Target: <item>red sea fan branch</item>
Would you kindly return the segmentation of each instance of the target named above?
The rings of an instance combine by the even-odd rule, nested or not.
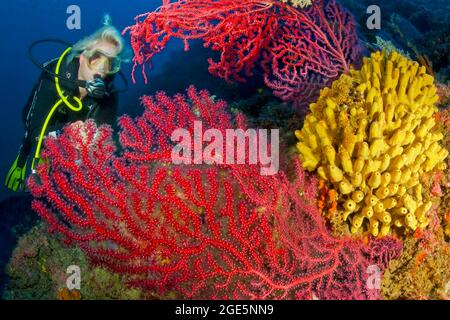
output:
[[[234,127],[223,101],[215,102],[206,91],[198,91],[192,86],[185,95],[170,97],[163,93],[141,99],[146,109],[144,114],[136,119],[122,118],[120,138],[124,152],[118,155],[111,138],[112,132],[107,126],[97,127],[93,121],[75,123],[66,127],[59,138],[47,138],[43,155],[45,162],[38,167],[38,174],[29,179],[29,187],[34,196],[33,207],[49,225],[52,230],[62,234],[68,242],[73,242],[83,249],[93,262],[130,276],[130,285],[138,286],[163,295],[169,291],[176,292],[182,298],[219,299],[349,299],[378,298],[379,291],[368,289],[366,269],[372,263],[379,261],[381,270],[393,255],[389,253],[389,245],[382,244],[383,254],[374,256],[372,248],[354,240],[333,238],[325,227],[315,203],[316,183],[296,163],[297,179],[291,183],[283,172],[270,176],[260,175],[260,165],[172,165],[166,153],[170,148],[169,129],[181,124],[191,133],[195,120],[202,120],[205,129],[215,126],[222,132]],[[236,126],[245,129],[244,119],[239,115]]]
[[[157,11],[141,15],[136,18],[136,25],[125,29],[123,33],[130,32],[132,46],[135,53],[134,63],[142,65],[151,60],[153,56],[163,50],[171,38],[182,39],[185,45],[185,50],[189,49],[188,40],[203,39],[206,47],[210,47],[214,50],[221,52],[221,58],[219,62],[210,61],[210,71],[226,79],[243,80],[238,74],[243,70],[249,75],[259,55],[260,51],[270,40],[275,29],[276,19],[272,16],[267,16],[266,11],[274,5],[269,1],[258,1],[236,0],[207,1],[191,0],[164,4]],[[266,39],[260,36],[265,33]]]
[[[201,0],[168,2],[155,11],[136,17],[136,25],[126,28],[124,33],[129,32],[134,53],[133,81],[135,68],[138,64],[144,66],[156,54],[162,51],[171,38],[181,39],[185,44],[185,50],[189,50],[188,41],[195,39],[202,39],[205,46],[221,53],[219,61],[208,60],[210,65],[209,71],[214,75],[230,80],[243,81],[251,75],[258,62],[264,71],[264,79],[267,86],[274,90],[275,95],[286,101],[294,102],[299,106],[309,103],[309,96],[314,96],[321,87],[327,84],[341,73],[348,71],[351,64],[358,60],[360,53],[355,24],[352,16],[333,0],[317,0],[308,8],[298,10],[278,0]]]
[[[277,37],[264,56],[262,63],[265,72],[264,79],[267,86],[274,90],[275,95],[286,101],[291,101],[300,106],[312,101],[322,87],[327,85],[340,74],[349,71],[351,64],[357,62],[361,51],[359,47],[355,23],[351,15],[333,0],[329,1],[318,0],[309,8],[298,11],[295,17],[285,19],[282,32],[277,33]]]

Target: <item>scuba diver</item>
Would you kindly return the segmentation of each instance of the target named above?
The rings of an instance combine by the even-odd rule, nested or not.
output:
[[[30,49],[30,60],[40,68],[42,72],[29,97],[22,114],[22,120],[25,126],[25,133],[19,153],[7,175],[5,185],[9,189],[15,191],[24,190],[27,165],[31,152],[35,150],[31,166],[32,174],[39,162],[40,151],[46,135],[56,136],[64,125],[81,120],[94,119],[97,125],[106,124],[112,125],[115,123],[118,104],[118,93],[125,90],[116,90],[113,85],[114,76],[120,71],[121,63],[130,61],[125,58],[125,42],[118,30],[112,26],[109,17],[105,15],[104,26],[91,35],[79,41],[72,47],[67,48],[60,57],[47,62],[42,65],[35,61],[32,54],[33,45],[56,40],[43,40],[33,43]],[[127,82],[121,71],[120,75],[127,87]]]

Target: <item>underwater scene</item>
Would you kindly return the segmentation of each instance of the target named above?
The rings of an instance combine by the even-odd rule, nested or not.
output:
[[[0,111],[2,153],[0,171],[3,181],[0,191],[0,298],[6,300],[450,300],[450,0],[177,0],[86,1],[19,0],[0,2],[3,43],[1,62],[3,107]]]

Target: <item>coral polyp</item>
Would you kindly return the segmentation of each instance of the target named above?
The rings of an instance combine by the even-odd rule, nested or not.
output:
[[[303,166],[310,171],[314,171],[338,192],[338,218],[341,223],[346,223],[353,234],[371,234],[375,236],[384,236],[392,234],[406,235],[413,232],[418,228],[425,228],[429,223],[428,212],[433,204],[425,194],[420,179],[422,174],[438,169],[442,170],[446,168],[444,161],[449,152],[440,145],[443,135],[436,124],[435,115],[438,110],[435,104],[438,100],[437,90],[432,76],[428,75],[425,68],[394,51],[388,56],[383,52],[373,53],[370,58],[365,58],[361,69],[343,75],[333,83],[332,87],[323,89],[317,102],[310,105],[311,113],[306,117],[303,128],[295,132],[298,139],[297,147]]]
[[[95,0],[83,5],[83,12],[116,11],[120,32],[106,13],[99,29],[72,42],[39,38],[28,46],[30,60],[41,72],[23,108],[12,108],[2,128],[9,129],[3,150],[13,164],[6,173],[0,206],[0,296],[4,299],[45,299],[74,300],[113,299],[180,300],[295,300],[450,299],[450,14],[450,0],[372,1],[366,0],[150,0],[134,8],[132,2],[109,1],[100,8]],[[231,314],[273,314],[279,311],[272,303],[242,303],[220,311]],[[166,309],[173,316],[205,316],[214,309],[175,302],[179,307]],[[6,0],[5,10],[17,7],[19,15],[4,24],[34,21],[23,6]],[[77,6],[69,6],[66,27],[75,30],[80,18]],[[22,98],[27,81],[11,81],[13,97]],[[20,51],[29,35],[8,39]],[[14,159],[10,142],[22,138],[22,144]],[[10,70],[17,55],[9,55],[4,70]],[[15,131],[9,120],[22,119]],[[25,80],[35,75],[23,73]]]

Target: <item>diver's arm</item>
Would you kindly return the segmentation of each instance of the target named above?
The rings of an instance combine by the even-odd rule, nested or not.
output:
[[[26,126],[27,118],[32,104],[41,83],[44,74],[42,73],[39,78],[37,82],[35,83],[27,100],[22,111],[22,121],[25,126]]]
[[[38,137],[41,129],[52,103],[55,99],[54,84],[46,72],[42,72],[29,97],[23,110],[22,119],[25,126],[25,133],[22,145],[23,150],[28,156],[36,142],[36,137]]]
[[[22,117],[25,127],[25,132],[23,140],[19,150],[19,153],[6,176],[5,185],[8,189],[15,191],[22,190],[25,188],[25,183],[28,159],[36,142],[35,138],[39,133],[40,124],[39,123],[45,117],[45,113],[48,109],[48,105],[54,95],[51,91],[51,82],[45,73],[42,73],[38,79],[37,83],[34,85],[31,93],[22,112]]]
[[[56,99],[56,94],[53,81],[48,74],[44,74],[40,79],[39,86],[35,93],[33,101],[27,116],[26,127],[26,134],[32,147],[36,144],[47,116],[54,103]]]

